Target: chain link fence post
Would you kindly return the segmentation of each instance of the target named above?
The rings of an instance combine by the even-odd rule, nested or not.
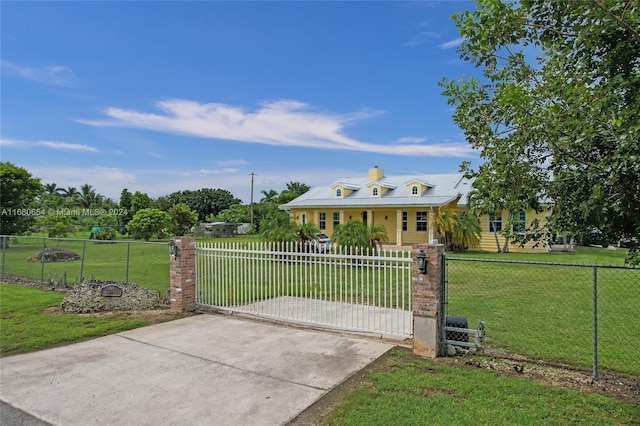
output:
[[[5,268],[6,256],[7,240],[7,236],[2,236],[2,267],[1,271],[0,280],[4,281]]]
[[[80,283],[83,281],[84,266],[86,249],[86,240],[83,240],[82,251],[81,261],[80,272],[80,279],[79,277]]]
[[[129,275],[130,255],[130,242],[127,242],[127,247],[126,266],[125,279],[125,283],[128,283],[129,281]]]
[[[40,285],[44,285],[44,276],[45,262],[46,242],[46,238],[43,237],[42,251],[41,260],[41,268]]]
[[[593,366],[592,375],[594,379],[598,379],[598,346],[597,341],[598,337],[597,318],[597,266],[594,265],[593,268]]]

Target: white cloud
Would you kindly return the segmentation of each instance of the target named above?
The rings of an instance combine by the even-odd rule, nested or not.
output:
[[[77,188],[86,183],[90,184],[95,188],[98,193],[118,201],[122,189],[127,187],[131,188],[136,184],[137,178],[135,174],[119,168],[98,166],[81,167],[69,165],[45,166],[36,164],[32,165],[22,165],[35,176],[39,177],[43,183],[55,183],[59,186],[65,188],[70,186]]]
[[[49,85],[58,86],[63,86],[67,87],[71,86],[75,78],[75,74],[72,69],[66,66],[54,65],[39,67],[26,67],[4,60],[0,60],[0,65],[4,73],[8,75]]]
[[[44,141],[40,141],[35,144],[41,146],[47,147],[52,149],[66,151],[75,151],[96,152],[100,152],[99,150],[93,147],[83,144],[76,144],[64,142]]]
[[[93,152],[97,153],[101,151],[86,144],[77,144],[65,142],[45,141],[40,141],[34,142],[30,141],[2,138],[0,141],[0,145],[4,148],[21,148],[44,147],[56,150],[67,151],[76,151]]]
[[[0,146],[6,148],[10,147],[13,148],[24,148],[29,146],[33,144],[32,143],[27,141],[21,140],[2,138],[0,138]]]
[[[441,50],[442,49],[448,49],[457,47],[462,44],[465,40],[464,36],[459,38],[455,39],[444,43],[440,45]]]
[[[294,100],[281,100],[264,102],[252,111],[242,107],[218,103],[210,103],[204,104],[188,100],[174,99],[155,103],[159,113],[143,112],[119,108],[109,108],[104,111],[111,120],[77,120],[87,125],[138,128],[160,132],[185,135],[204,138],[282,146],[291,146],[322,149],[344,150],[383,154],[417,156],[467,156],[472,150],[466,143],[439,145],[401,146],[394,144],[385,145],[362,142],[344,135],[344,128],[382,113],[377,110],[365,109],[352,113],[344,114],[316,111],[307,104]]]
[[[231,168],[211,169],[207,169],[203,168],[198,171],[199,174],[206,175],[216,175],[223,174],[236,173],[240,170],[236,168]]]
[[[213,161],[215,162],[213,163],[219,167],[245,167],[249,165],[249,161],[242,159],[238,159],[234,160],[225,160]]]
[[[430,40],[439,38],[440,36],[438,33],[430,31],[424,31],[415,35],[408,41],[402,44],[402,46],[409,47],[416,47],[422,45],[426,43]]]
[[[396,140],[395,143],[400,144],[417,144],[421,143],[426,142],[427,138],[423,137],[403,137]]]

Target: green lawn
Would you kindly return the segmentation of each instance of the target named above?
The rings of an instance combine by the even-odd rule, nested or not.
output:
[[[157,241],[153,244],[136,241],[108,243],[84,240],[46,240],[47,247],[65,249],[84,257],[84,261],[78,260],[63,262],[44,262],[30,262],[26,260],[42,251],[43,239],[20,238],[12,239],[8,248],[4,251],[3,274],[40,280],[43,276],[45,282],[50,280],[61,281],[65,279],[68,284],[80,283],[81,278],[102,280],[134,282],[143,287],[163,291],[169,288],[169,257],[166,241]]]
[[[547,424],[570,425],[619,425],[640,423],[640,406],[600,394],[590,393],[559,387],[547,387],[522,377],[499,372],[495,370],[470,366],[457,367],[413,356],[408,349],[395,348],[378,363],[365,382],[350,392],[331,413],[326,421],[325,425],[468,425],[530,425]]]
[[[66,278],[66,282],[72,285],[80,282],[82,277],[90,279],[133,282],[143,287],[158,290],[162,293],[169,288],[169,257],[167,244],[168,239],[161,240],[153,239],[148,243],[138,240],[119,240],[115,242],[100,242],[82,239],[89,235],[77,234],[75,239],[46,239],[46,246],[69,250],[81,256],[84,254],[84,262],[80,260],[65,262],[45,262],[44,269],[41,262],[28,262],[27,259],[40,253],[43,248],[43,239],[39,237],[19,237],[10,239],[9,247],[3,252],[3,274],[25,278],[61,281]],[[197,241],[236,242],[256,241],[258,236],[240,236],[233,238],[201,239]]]
[[[89,339],[143,326],[148,325],[147,321],[127,319],[126,313],[122,313],[103,317],[84,315],[62,314],[59,309],[65,294],[7,284],[0,284],[0,355],[4,356],[28,352]],[[169,314],[164,319],[176,318],[185,315],[177,314]]]
[[[592,369],[594,354],[593,348],[594,306],[594,267],[470,261],[467,257],[448,257],[447,280],[447,315],[467,316],[470,327],[475,328],[479,320],[485,321],[487,332],[486,348],[498,353],[521,355],[528,358],[568,364]],[[640,376],[640,330],[635,320],[640,312],[640,269],[621,269],[600,267],[596,269],[597,297],[597,356],[599,369]],[[568,256],[556,259],[573,259]]]
[[[623,265],[628,251],[585,247],[577,247],[576,253],[516,253],[502,254],[482,252],[449,253],[447,314],[466,316],[473,329],[481,319],[487,324],[487,347],[498,352],[591,368],[593,357],[592,268],[587,267],[486,262],[472,262],[465,259],[547,262],[577,264]],[[288,295],[331,300],[346,300],[358,303],[374,303],[373,296],[378,289],[383,289],[383,296],[374,302],[380,306],[409,308],[409,294],[396,286],[401,277],[390,270],[378,271],[363,264],[354,269],[349,262],[329,273],[326,268],[286,260],[275,262],[271,259],[254,270],[236,270],[234,263],[222,263],[202,273],[210,274],[207,286],[219,277],[236,280],[237,287],[205,288],[198,295],[203,302],[220,304],[265,299],[281,295]],[[78,240],[47,240],[49,246],[65,248],[84,255],[84,261],[44,263],[44,277],[59,280],[66,274],[68,283],[75,283],[82,272],[83,277],[119,281],[127,279],[144,287],[164,292],[169,286],[169,257],[165,239],[149,245],[136,242],[102,243]],[[598,365],[600,369],[640,376],[640,329],[635,322],[640,310],[640,270],[598,268]],[[19,276],[39,277],[43,271],[42,264],[27,262],[27,258],[36,254],[42,249],[42,239],[20,238],[12,241],[3,258],[4,273]],[[258,240],[258,236],[239,236],[233,238],[199,239],[198,242],[233,242],[244,248]],[[337,284],[344,275],[357,286],[341,286]],[[401,256],[409,256],[409,252],[400,252]]]
[[[27,288],[14,285],[2,284],[0,288],[0,316],[2,323],[0,330],[0,354],[5,355],[27,352],[61,344],[70,343],[93,337],[101,336],[141,326],[141,321],[112,321],[101,318],[95,318],[72,315],[49,314],[44,311],[48,308],[55,308],[59,307],[64,297],[62,293],[47,292],[34,288]]]
[[[555,386],[544,386],[522,377],[476,366],[452,365],[450,360],[432,360],[416,357],[407,348],[393,348],[376,366],[368,376],[366,382],[348,394],[329,416],[326,425],[376,425],[459,424],[583,424],[587,425],[620,424],[640,424],[640,406],[622,401],[602,394],[586,393]],[[104,318],[82,315],[67,315],[54,312],[63,298],[62,294],[3,283],[0,287],[0,356],[12,355],[80,341],[145,325],[143,321],[133,321],[114,316]]]
[[[620,248],[614,250],[592,247],[578,246],[574,246],[574,252],[560,252],[556,251],[548,253],[544,252],[520,253],[513,252],[507,253],[501,253],[473,250],[468,251],[464,253],[459,253],[449,252],[446,256],[457,257],[476,258],[496,260],[510,260],[561,263],[612,265],[623,266],[628,253],[628,249]]]

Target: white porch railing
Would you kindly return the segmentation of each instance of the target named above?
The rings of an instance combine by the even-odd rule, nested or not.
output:
[[[412,335],[411,278],[411,253],[400,251],[386,251],[378,253],[363,251],[350,252],[348,248],[338,248],[330,253],[312,253],[296,251],[297,245],[293,244],[270,245],[266,243],[198,243],[196,247],[196,304],[224,310],[241,312],[276,319],[405,338]]]

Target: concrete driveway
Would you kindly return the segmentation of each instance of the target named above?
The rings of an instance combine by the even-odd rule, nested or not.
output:
[[[3,403],[2,424],[6,425],[20,410],[44,422],[56,425],[276,425],[285,424],[332,389],[394,346],[383,342],[258,322],[233,317],[206,314],[141,328],[58,348],[0,359],[0,399]]]

